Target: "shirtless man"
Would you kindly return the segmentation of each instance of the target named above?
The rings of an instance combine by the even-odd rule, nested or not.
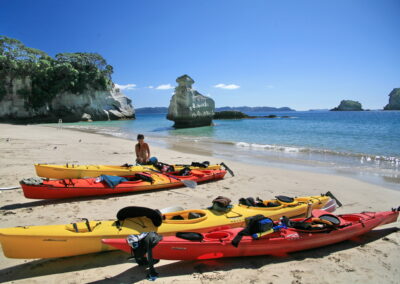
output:
[[[138,142],[135,146],[136,158],[136,162],[139,164],[146,164],[149,162],[150,154],[150,150],[148,144],[144,142],[144,135],[142,134],[138,134],[137,138]]]

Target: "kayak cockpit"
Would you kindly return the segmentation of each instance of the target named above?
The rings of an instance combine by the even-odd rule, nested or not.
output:
[[[207,215],[206,211],[202,210],[182,210],[184,211],[180,211],[168,213],[163,214],[163,223],[170,224],[190,224],[197,223],[203,221],[207,219]]]
[[[285,196],[276,196],[276,199],[270,200],[262,200],[258,198],[255,200],[256,199],[250,197],[248,198],[243,198],[239,199],[239,206],[250,208],[251,207],[256,207],[258,211],[259,210],[278,210],[285,207],[290,206],[297,206],[300,202],[294,198],[289,197]]]

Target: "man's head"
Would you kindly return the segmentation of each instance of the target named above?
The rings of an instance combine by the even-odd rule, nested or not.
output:
[[[137,139],[139,143],[143,143],[144,141],[144,135],[142,134],[138,134],[137,137]]]

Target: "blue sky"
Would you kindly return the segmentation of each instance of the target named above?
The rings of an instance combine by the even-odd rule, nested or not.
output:
[[[324,1],[318,0],[268,1],[170,0],[117,1],[83,0],[54,1],[34,0],[2,0],[0,12],[0,34],[21,40],[25,45],[43,50],[51,55],[63,52],[98,52],[114,67],[113,81],[125,88],[124,93],[132,98],[135,107],[154,106],[168,106],[178,76],[188,73],[196,82],[193,87],[203,94],[211,96],[218,106],[287,106],[300,110],[335,107],[343,99],[359,100],[365,108],[378,109],[387,104],[389,91],[400,86],[400,0],[346,0]]]

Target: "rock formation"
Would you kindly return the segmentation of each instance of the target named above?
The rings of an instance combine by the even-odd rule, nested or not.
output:
[[[118,89],[114,88],[104,91],[94,91],[88,90],[81,94],[63,93],[57,94],[54,99],[37,109],[27,107],[25,96],[18,91],[23,89],[27,90],[31,89],[29,76],[23,79],[14,79],[12,82],[12,87],[0,100],[0,121],[5,121],[21,123],[48,122],[58,122],[60,118],[64,122],[90,121],[103,120],[132,119],[136,117],[131,100],[121,93]]]
[[[249,116],[242,112],[238,111],[221,111],[219,112],[215,112],[213,118],[216,119],[238,119],[249,118]]]
[[[333,111],[362,111],[362,105],[358,101],[346,100],[342,100],[339,106],[332,109],[330,110]]]
[[[400,88],[394,88],[389,95],[389,102],[384,108],[384,110],[400,110]]]
[[[215,105],[214,101],[210,98],[202,95],[191,87],[194,82],[194,80],[187,75],[182,76],[177,78],[176,81],[179,85],[175,88],[175,92],[171,99],[168,111],[167,118],[175,122],[174,127],[179,128],[191,127],[206,126],[211,125],[213,116],[214,115]]]

